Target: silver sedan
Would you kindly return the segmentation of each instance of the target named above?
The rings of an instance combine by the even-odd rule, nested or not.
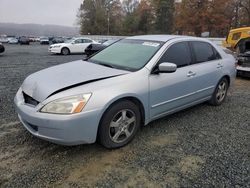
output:
[[[86,143],[93,143],[98,139],[102,145],[108,148],[117,148],[125,145],[133,139],[140,126],[149,124],[151,121],[206,101],[215,106],[222,104],[225,100],[229,86],[233,83],[236,73],[234,58],[208,40],[193,37],[162,35],[147,35],[126,38],[112,45],[88,59],[76,61],[52,67],[35,73],[26,78],[18,91],[14,100],[19,119],[28,131],[39,138],[63,145],[74,145]]]

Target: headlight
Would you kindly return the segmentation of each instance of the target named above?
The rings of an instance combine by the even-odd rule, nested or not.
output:
[[[55,100],[45,105],[40,111],[41,112],[47,113],[62,114],[72,114],[81,112],[84,107],[87,103],[91,96],[91,93],[87,94],[85,94],[68,97]]]
[[[62,46],[60,45],[56,45],[51,48],[60,48]]]

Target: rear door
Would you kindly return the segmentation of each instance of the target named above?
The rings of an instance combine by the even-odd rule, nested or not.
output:
[[[213,46],[209,43],[201,41],[190,41],[189,44],[191,48],[194,55],[194,60],[190,66],[190,70],[194,75],[192,76],[193,80],[192,84],[194,84],[196,92],[193,99],[195,100],[199,100],[208,97],[212,95],[215,88],[223,73],[222,74],[223,61],[220,55]]]
[[[83,48],[83,52],[93,41],[89,39],[83,39],[82,47],[81,51]]]

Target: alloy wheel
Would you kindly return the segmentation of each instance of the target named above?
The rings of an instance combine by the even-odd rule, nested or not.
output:
[[[224,81],[222,81],[219,85],[217,90],[216,97],[217,101],[219,102],[223,101],[226,95],[227,89],[227,83]]]
[[[62,51],[63,56],[64,55],[68,55],[69,54],[69,50],[67,48],[63,48]]]
[[[115,114],[115,115],[112,119],[109,128],[109,134],[110,138],[113,142],[118,143],[124,142],[129,139],[129,138],[133,133],[135,129],[136,123],[136,116],[134,112],[128,109],[124,109]]]

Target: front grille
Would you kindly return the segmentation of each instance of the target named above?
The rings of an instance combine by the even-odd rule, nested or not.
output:
[[[23,91],[24,102],[27,104],[34,105],[32,106],[36,106],[40,103],[25,93]]]
[[[243,62],[241,66],[244,67],[250,67],[250,62]]]

